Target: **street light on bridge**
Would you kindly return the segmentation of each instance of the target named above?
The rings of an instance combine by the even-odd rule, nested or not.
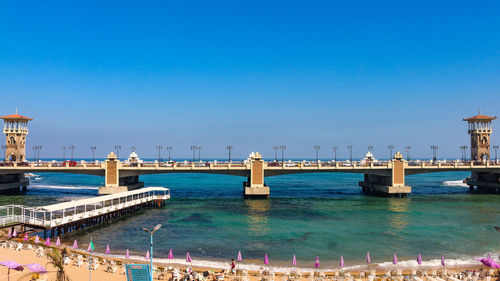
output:
[[[282,165],[284,165],[284,151],[286,150],[286,146],[284,145],[280,145],[280,149],[282,153]]]
[[[410,159],[410,154],[411,146],[406,146],[405,148],[407,156],[407,160],[409,163]]]
[[[38,163],[39,161],[39,153],[42,148],[43,147],[39,145],[37,146],[33,146],[34,154],[34,161]]]
[[[437,158],[437,152],[438,146],[436,145],[431,145],[431,148],[433,152],[433,163],[435,163]]]
[[[498,145],[493,145],[493,149],[495,150],[495,165],[498,161],[497,154],[497,151],[499,147]]]
[[[227,145],[229,146],[226,146],[227,151],[228,149],[228,158],[229,160],[227,161],[231,162],[231,151],[233,150],[233,146],[232,145]]]
[[[96,146],[90,146],[90,150],[92,151],[92,163],[95,164],[95,154]]]
[[[348,145],[348,149],[350,153],[350,163],[352,163],[352,145]]]
[[[462,145],[461,147],[460,145],[461,153],[461,158],[462,162],[466,161],[466,151],[468,147],[466,145]]]
[[[65,160],[65,152],[67,148],[68,147],[65,146],[61,147],[61,148],[63,152],[63,156],[62,159],[64,163]]]
[[[68,147],[71,151],[71,159],[72,163],[74,159],[73,156],[75,154],[73,154],[76,147],[74,145],[71,145]]]
[[[131,146],[131,148],[130,146],[131,152],[135,152],[136,151],[136,147],[135,146]]]
[[[369,146],[367,147],[369,152],[372,152],[373,148],[373,146]]]
[[[393,154],[392,154],[394,147],[394,145],[388,145],[388,147],[390,154],[389,160],[390,162],[393,157]]]
[[[158,162],[161,163],[161,151],[163,148],[163,146],[162,145],[157,145],[159,146],[156,146],[157,151],[158,149]]]
[[[316,163],[319,163],[318,152],[320,148],[320,146],[318,145],[314,145],[313,149],[314,148],[315,149],[316,159]]]
[[[198,161],[201,162],[201,151],[202,147],[200,146],[196,147],[198,148]]]
[[[115,145],[114,147],[116,151],[117,160],[118,158],[119,160],[119,152],[121,149],[122,148],[121,145]]]
[[[168,161],[171,161],[171,154],[172,146],[166,146],[166,150],[168,150]]]
[[[338,146],[334,146],[332,147],[334,154],[334,162],[337,162],[337,154]]]
[[[197,146],[193,146],[193,144],[190,148],[193,152],[193,162],[195,162],[196,161],[195,156],[195,152],[198,147]]]
[[[273,148],[275,155],[274,161],[278,162],[277,161],[277,153],[279,152],[277,152],[279,148],[279,146],[273,146]]]

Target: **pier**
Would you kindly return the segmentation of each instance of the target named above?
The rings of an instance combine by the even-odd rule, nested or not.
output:
[[[149,187],[141,189],[113,194],[100,196],[39,207],[31,207],[20,205],[8,205],[0,207],[0,227],[17,225],[21,225],[24,232],[28,228],[32,228],[38,230],[43,230],[44,238],[67,233],[67,232],[102,223],[107,221],[144,208],[157,207],[162,207],[170,197],[170,193],[169,189],[162,187]]]
[[[405,176],[424,173],[459,171],[472,172],[466,182],[472,191],[500,194],[500,162],[490,160],[490,137],[492,133],[492,121],[497,118],[480,114],[463,120],[468,123],[471,153],[470,160],[440,161],[434,157],[429,161],[407,161],[399,151],[389,161],[375,161],[370,152],[362,161],[284,161],[265,161],[260,153],[252,153],[245,161],[170,161],[166,162],[156,161],[147,162],[131,161],[120,161],[113,151],[108,154],[105,161],[100,163],[80,161],[50,162],[35,161],[29,162],[25,161],[25,143],[28,132],[27,123],[33,119],[17,114],[0,117],[5,120],[4,131],[6,137],[7,149],[4,163],[0,164],[0,191],[13,191],[24,190],[29,183],[25,177],[25,173],[45,172],[86,174],[104,177],[104,185],[99,188],[99,194],[114,194],[142,188],[144,184],[140,180],[140,175],[179,173],[207,173],[240,176],[246,178],[242,186],[244,198],[269,198],[270,188],[265,182],[265,177],[304,173],[357,173],[365,175],[359,185],[365,193],[369,194],[393,197],[403,197],[411,193],[411,187],[405,184]]]

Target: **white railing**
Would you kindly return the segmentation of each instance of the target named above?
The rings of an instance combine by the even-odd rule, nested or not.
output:
[[[0,226],[4,226],[16,223],[21,223],[50,228],[93,217],[149,202],[157,200],[166,200],[170,199],[170,190],[162,187],[150,187],[142,189],[114,194],[101,196],[39,207],[29,207],[21,205],[10,205],[0,206]]]

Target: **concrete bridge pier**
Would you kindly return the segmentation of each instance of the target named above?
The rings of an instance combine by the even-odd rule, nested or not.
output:
[[[466,179],[466,184],[469,185],[469,190],[472,192],[483,193],[496,194],[500,194],[500,173],[476,172],[472,172],[471,177]]]
[[[364,175],[364,181],[359,182],[359,184],[362,188],[363,192],[370,194],[388,197],[406,197],[407,194],[411,193],[411,187],[405,185],[405,167],[406,163],[401,153],[397,152],[392,161],[391,160],[390,170],[387,175],[383,175],[367,174]]]
[[[16,173],[18,174],[13,174],[1,175],[0,178],[0,193],[9,193],[22,191],[26,191],[26,189],[29,184],[29,180],[25,177],[24,173]]]
[[[112,194],[120,192],[124,192],[133,190],[144,187],[144,183],[139,181],[139,176],[130,176],[120,177],[119,172],[120,167],[121,169],[121,163],[112,151],[108,156],[105,162],[106,167],[105,172],[105,186],[99,188],[99,194]]]
[[[265,164],[260,153],[256,152],[250,159],[250,174],[248,178],[248,181],[243,183],[243,190],[245,198],[269,198],[270,191],[269,186],[265,185],[264,178],[264,166]]]

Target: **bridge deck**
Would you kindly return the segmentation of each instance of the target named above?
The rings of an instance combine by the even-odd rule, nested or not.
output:
[[[135,206],[159,200],[163,201],[170,199],[170,190],[163,187],[149,187],[137,190],[72,201],[38,207],[29,207],[21,205],[8,205],[0,207],[0,226],[5,226],[14,223],[20,223],[47,229],[56,227],[70,223],[74,223],[82,220],[100,216]]]

